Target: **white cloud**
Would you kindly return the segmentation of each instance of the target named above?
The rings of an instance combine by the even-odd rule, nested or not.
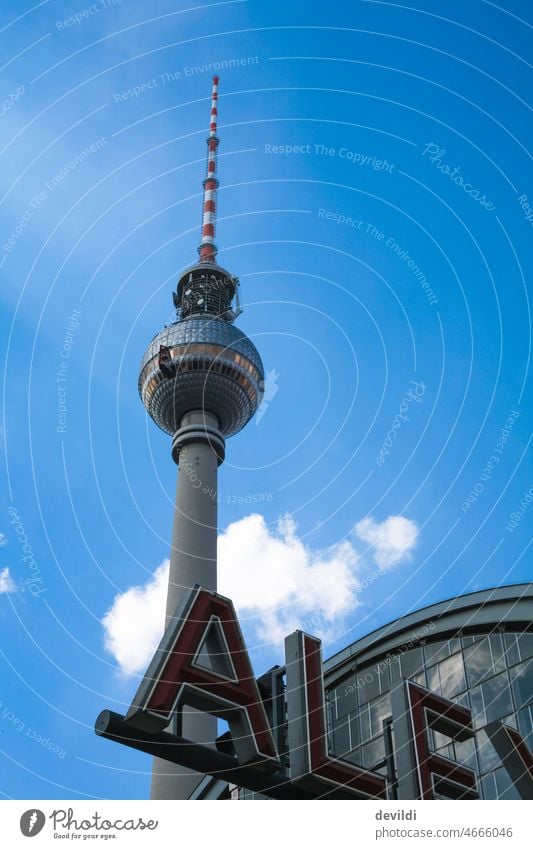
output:
[[[269,643],[278,642],[296,628],[303,628],[326,640],[333,639],[345,630],[347,618],[360,604],[359,593],[364,587],[370,557],[361,557],[351,541],[344,540],[324,550],[313,549],[298,536],[296,524],[291,516],[282,517],[272,530],[262,515],[252,514],[229,525],[218,539],[219,592],[234,600],[243,629],[258,640]],[[143,672],[148,664],[162,634],[169,560],[165,560],[142,586],[133,587],[118,595],[102,620],[105,634],[105,645],[125,673]],[[392,516],[380,524],[369,518],[361,521],[354,527],[354,534],[370,545],[369,555],[380,567],[388,569],[409,557],[418,535],[416,523],[398,516]]]
[[[4,533],[0,532],[0,548],[2,548],[6,546],[8,542],[8,538],[7,537]]]
[[[102,619],[105,636],[105,647],[116,659],[122,671],[131,674],[145,669],[150,661],[162,635],[164,622],[169,560],[165,560],[155,571],[144,585],[132,587],[115,597],[113,604]]]
[[[273,531],[268,528],[263,515],[253,514],[232,524],[219,537],[218,547],[220,592],[233,599],[238,610],[248,626],[253,626],[260,640],[277,641],[302,624],[307,616],[320,614],[322,636],[330,635],[331,627],[325,624],[337,617],[344,616],[357,606],[357,586],[358,554],[350,542],[343,541],[324,551],[315,551],[298,537],[294,520],[290,516],[282,517]]]
[[[16,588],[15,584],[11,577],[9,567],[6,567],[0,570],[0,594],[14,592]]]
[[[357,536],[373,548],[372,556],[377,565],[384,569],[388,569],[405,559],[409,558],[418,538],[418,528],[415,522],[400,516],[391,516],[380,524],[371,518],[367,518],[357,523],[354,529]]]

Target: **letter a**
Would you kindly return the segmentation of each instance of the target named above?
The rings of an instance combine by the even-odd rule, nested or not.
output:
[[[217,594],[196,586],[177,611],[166,631],[126,716],[126,721],[149,732],[161,731],[169,724],[178,706],[185,704],[227,720],[229,725],[238,760],[241,765],[253,765],[271,773],[279,767],[279,760],[272,734],[232,602]]]

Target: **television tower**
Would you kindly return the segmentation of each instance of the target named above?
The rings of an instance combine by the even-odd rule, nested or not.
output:
[[[160,428],[172,436],[172,456],[178,467],[178,482],[174,518],[166,612],[166,625],[172,618],[183,597],[197,583],[210,590],[217,590],[217,471],[225,457],[225,439],[241,430],[253,416],[262,400],[264,381],[262,360],[253,342],[232,323],[241,312],[238,278],[218,265],[215,240],[217,189],[217,152],[218,76],[213,77],[210,129],[207,141],[207,167],[203,187],[203,216],[198,261],[181,273],[173,299],[178,319],[160,331],[149,344],[142,361],[138,385],[141,399],[149,415]],[[151,795],[153,799],[188,799],[203,775],[159,759],[154,759]],[[217,734],[217,718],[185,706],[176,716],[173,731],[197,743],[213,744]]]

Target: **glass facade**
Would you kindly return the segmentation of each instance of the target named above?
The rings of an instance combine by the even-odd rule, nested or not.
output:
[[[431,750],[473,769],[477,775],[479,796],[484,799],[520,799],[485,730],[488,723],[499,720],[519,730],[531,750],[533,743],[533,633],[494,632],[431,642],[393,654],[347,675],[326,692],[332,752],[337,756],[372,769],[382,774],[386,773],[384,723],[391,719],[390,690],[408,678],[444,697],[471,709],[475,733],[474,738],[458,743],[432,730],[428,730],[428,742]]]

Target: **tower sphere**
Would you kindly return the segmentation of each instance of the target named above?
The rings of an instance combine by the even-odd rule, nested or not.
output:
[[[236,434],[253,416],[262,400],[264,381],[264,373],[260,355],[251,340],[235,326],[215,315],[207,313],[195,313],[166,327],[157,334],[148,346],[142,361],[139,382],[139,393],[146,410],[157,425],[170,435],[176,432],[184,415],[189,412],[202,410],[213,414],[218,418],[220,432],[226,437]],[[170,357],[164,368],[160,368],[160,352],[162,347],[170,352]]]

